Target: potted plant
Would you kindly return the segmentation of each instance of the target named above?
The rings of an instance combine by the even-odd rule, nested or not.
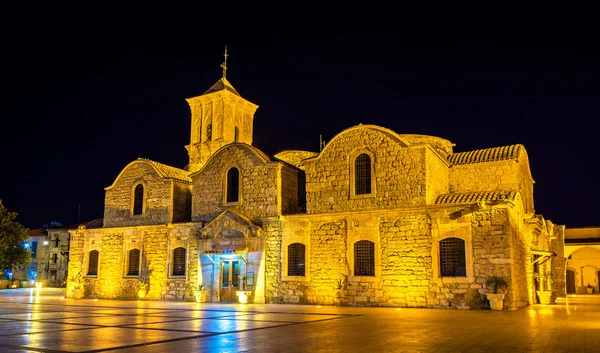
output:
[[[508,283],[501,277],[495,275],[487,279],[486,284],[488,288],[492,288],[493,293],[488,293],[487,297],[490,303],[490,308],[493,310],[503,310],[503,301],[505,297],[505,293],[498,293],[499,288],[508,287]]]
[[[335,290],[336,298],[339,298],[343,296],[343,291],[344,283],[342,279],[338,279],[335,284]]]
[[[201,303],[205,303],[206,301],[207,296],[210,291],[210,290],[205,289],[205,284],[201,282],[198,286],[198,288],[193,290],[196,301],[196,302]]]
[[[536,292],[539,298],[540,304],[546,305],[550,304],[551,300],[552,292],[552,284],[554,284],[556,280],[554,276],[552,275],[551,271],[544,271],[546,272],[534,273],[534,277],[536,281],[541,285],[540,290]]]
[[[83,298],[84,294],[83,292],[84,280],[84,279],[80,272],[76,275],[69,276],[68,283],[70,286],[70,290],[72,294],[73,299],[78,299]]]
[[[247,303],[252,292],[253,291],[247,291],[246,289],[246,285],[247,275],[240,275],[239,278],[241,282],[241,286],[242,290],[240,290],[236,291],[236,295],[238,298],[239,303],[243,304]]]
[[[587,288],[587,292],[588,294],[592,294],[593,292],[593,287],[592,285],[588,283]]]
[[[18,287],[18,280],[14,279],[12,281],[11,288],[13,289],[17,289]]]
[[[143,280],[138,280],[138,291],[137,293],[138,297],[140,300],[144,298],[147,294],[147,292],[149,284],[147,283]]]

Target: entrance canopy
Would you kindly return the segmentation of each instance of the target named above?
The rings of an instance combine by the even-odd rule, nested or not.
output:
[[[245,217],[233,211],[226,210],[209,223],[199,231],[199,241],[200,251],[206,254],[225,254],[240,253],[260,250],[260,245],[262,228]]]

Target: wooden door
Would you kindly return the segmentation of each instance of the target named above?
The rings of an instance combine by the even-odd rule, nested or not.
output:
[[[575,279],[575,275],[574,271],[570,270],[566,270],[566,280],[567,294],[575,294],[576,292]]]
[[[222,269],[221,274],[220,297],[220,302],[236,302],[237,300],[235,291],[238,290],[239,284],[239,261],[235,260],[221,260],[221,267]]]

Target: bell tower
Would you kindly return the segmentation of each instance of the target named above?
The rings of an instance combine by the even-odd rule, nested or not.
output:
[[[258,106],[243,98],[233,87],[226,78],[227,62],[227,48],[225,47],[224,61],[221,65],[223,72],[223,77],[200,96],[186,99],[190,107],[191,113],[191,131],[190,144],[184,147],[188,150],[189,160],[188,170],[191,174],[201,169],[209,158],[220,148],[229,143],[237,142],[252,144],[253,128],[253,119]]]

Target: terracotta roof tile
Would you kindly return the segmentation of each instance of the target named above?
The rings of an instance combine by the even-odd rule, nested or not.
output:
[[[509,200],[514,200],[516,195],[516,191],[487,191],[485,192],[455,193],[449,194],[444,194],[437,197],[435,204],[450,204],[473,203],[479,201],[495,201],[504,199]]]
[[[138,160],[145,161],[152,164],[156,169],[159,173],[161,177],[175,180],[191,184],[192,180],[188,175],[189,173],[185,170],[166,165],[158,162],[147,159],[142,158],[138,158]]]
[[[451,165],[460,165],[476,163],[489,162],[516,159],[518,156],[521,149],[524,149],[524,145],[519,144],[512,145],[492,148],[456,153],[449,156],[448,160]]]

